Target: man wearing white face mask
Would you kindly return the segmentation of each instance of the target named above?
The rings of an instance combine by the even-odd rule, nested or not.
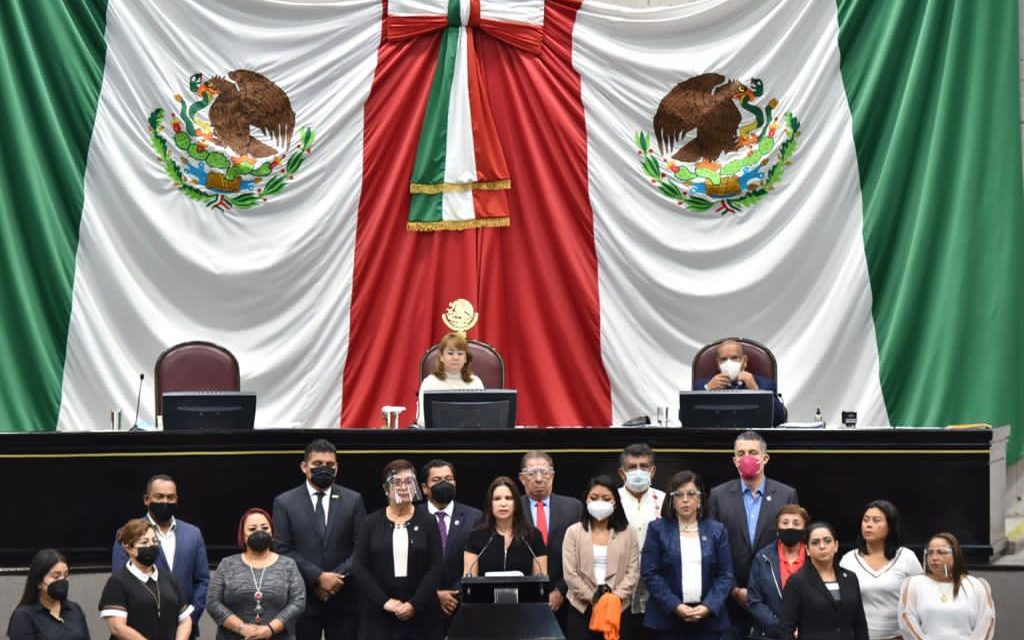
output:
[[[648,524],[659,516],[665,496],[663,492],[652,487],[656,469],[654,451],[645,443],[636,443],[626,447],[620,455],[620,463],[618,474],[624,485],[617,490],[618,495],[630,527],[635,531],[639,547],[642,549],[646,535]],[[622,636],[623,640],[634,640],[647,637],[647,632],[643,626],[644,613],[649,595],[646,587],[641,579],[623,616]]]
[[[734,340],[725,340],[717,346],[717,359],[720,373],[711,378],[705,378],[694,381],[693,390],[764,390],[773,392],[774,406],[774,421],[775,425],[785,422],[788,416],[787,411],[777,392],[777,386],[774,380],[757,375],[747,370],[747,357],[744,352],[742,344]]]

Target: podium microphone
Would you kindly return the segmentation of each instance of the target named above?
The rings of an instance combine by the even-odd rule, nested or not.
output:
[[[547,575],[540,566],[539,561],[528,540],[524,540],[525,544],[533,559],[535,568],[538,569],[538,573],[535,575]]]
[[[496,533],[492,531],[492,533],[489,539],[481,549],[474,561],[466,571],[463,577],[471,577],[471,572],[477,565],[479,561],[483,554],[493,541],[495,537]]]
[[[144,379],[144,373],[140,373],[139,380],[140,380],[137,395],[137,401],[134,420],[133,421],[133,425],[130,429],[130,431],[137,431],[141,430],[138,426],[138,420],[140,407],[141,395]]]

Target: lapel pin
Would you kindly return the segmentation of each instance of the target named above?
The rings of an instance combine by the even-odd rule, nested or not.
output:
[[[770,501],[769,502],[772,500],[772,496],[771,495],[767,495],[769,496],[766,496],[766,501]]]
[[[419,528],[418,525],[414,525],[413,529],[414,533],[416,530],[417,532]]]
[[[331,497],[332,500],[337,500],[341,497],[340,496],[336,494],[332,494]]]
[[[453,521],[453,523],[455,526],[459,526],[460,525],[460,521],[457,519]]]

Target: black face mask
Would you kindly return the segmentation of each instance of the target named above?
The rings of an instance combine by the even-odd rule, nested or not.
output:
[[[429,488],[430,492],[430,496],[435,503],[446,505],[455,499],[456,491],[456,487],[450,482],[444,480],[433,485]]]
[[[807,530],[797,529],[780,529],[778,532],[778,537],[784,546],[793,546],[801,542],[806,542],[808,534]]]
[[[48,596],[56,601],[63,602],[67,600],[69,589],[69,582],[65,579],[61,579],[50,583],[47,587],[46,591]]]
[[[335,471],[331,467],[323,466],[318,467],[314,467],[311,472],[311,480],[314,485],[321,489],[327,489],[333,484],[335,477]]]
[[[150,514],[155,521],[159,523],[165,523],[170,521],[175,514],[177,505],[176,503],[162,502],[151,502],[148,506]]]
[[[271,535],[266,531],[259,530],[250,535],[246,541],[246,545],[254,552],[263,552],[270,548],[272,540]]]
[[[148,567],[152,566],[156,561],[159,555],[159,546],[155,545],[143,547],[137,548],[137,553],[136,560],[141,564]]]

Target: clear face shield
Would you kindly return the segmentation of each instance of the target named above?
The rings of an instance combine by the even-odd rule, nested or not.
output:
[[[390,503],[396,505],[414,503],[421,501],[422,499],[420,488],[413,471],[406,469],[393,474],[388,477],[383,485],[386,494]]]

